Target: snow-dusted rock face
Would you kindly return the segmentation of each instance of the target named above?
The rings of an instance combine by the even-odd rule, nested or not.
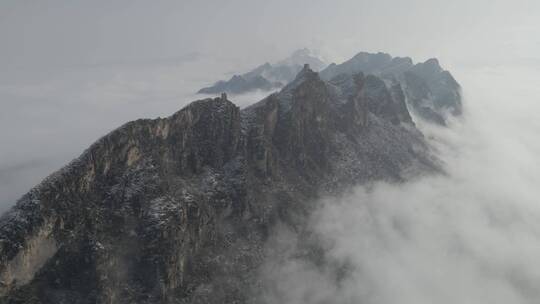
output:
[[[372,75],[356,74],[326,81],[305,65],[295,79],[280,91],[241,111],[225,96],[196,101],[168,118],[130,122],[99,140],[68,166],[48,178],[22,198],[0,220],[0,297],[9,303],[257,303],[258,270],[266,258],[265,244],[274,227],[279,223],[300,232],[315,199],[323,195],[340,193],[352,185],[378,180],[401,181],[413,174],[437,169],[422,136],[415,127],[406,106],[407,91],[399,81],[391,82]]]
[[[331,81],[342,81],[360,72],[375,75],[388,82],[399,83],[404,89],[404,96],[411,110],[420,117],[429,121],[444,125],[448,115],[460,115],[462,111],[461,89],[459,85],[449,72],[441,68],[437,59],[430,59],[423,63],[413,64],[412,58],[404,57],[397,57],[393,58],[387,53],[378,53],[374,54],[362,52],[342,64],[333,63],[319,73],[323,79]]]

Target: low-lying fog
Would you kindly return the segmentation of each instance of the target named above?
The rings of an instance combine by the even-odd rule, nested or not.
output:
[[[335,274],[315,267],[308,262],[291,257],[269,267],[265,274],[271,286],[266,295],[269,303],[375,303],[380,304],[453,303],[537,303],[540,298],[540,270],[538,259],[540,255],[540,152],[540,72],[537,68],[490,68],[457,70],[455,74],[465,89],[465,117],[452,123],[448,129],[420,125],[445,163],[446,176],[424,177],[399,185],[377,183],[369,188],[359,187],[344,199],[326,199],[311,220],[312,227],[326,243],[331,261],[347,266],[347,273],[337,284]],[[290,248],[294,243],[294,238],[286,239],[290,234],[282,233],[277,237]]]

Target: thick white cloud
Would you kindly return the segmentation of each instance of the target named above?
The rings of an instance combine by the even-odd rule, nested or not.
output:
[[[446,174],[438,176],[427,176],[401,184],[376,183],[367,187],[359,187],[351,194],[339,199],[331,198],[325,199],[311,221],[312,227],[326,244],[330,261],[347,266],[347,275],[337,284],[334,272],[316,267],[306,260],[291,258],[280,261],[278,268],[269,267],[266,273],[271,283],[268,298],[288,303],[383,303],[388,304],[449,303],[537,303],[540,296],[540,269],[537,264],[540,251],[540,166],[538,159],[540,148],[540,103],[540,77],[537,70],[525,68],[518,69],[491,68],[460,71],[459,76],[465,88],[466,115],[463,120],[455,121],[449,129],[421,126],[445,163]],[[290,247],[294,245],[294,237],[280,232],[277,236]]]

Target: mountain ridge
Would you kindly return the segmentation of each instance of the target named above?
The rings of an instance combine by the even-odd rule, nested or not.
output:
[[[361,72],[367,74],[373,74],[387,81],[396,81],[406,88],[405,93],[411,110],[423,119],[442,125],[446,125],[446,116],[451,115],[458,115],[462,114],[461,93],[460,86],[450,73],[441,67],[438,60],[434,58],[429,59],[424,62],[414,64],[410,57],[393,57],[386,53],[374,53],[360,52],[350,59],[340,64],[333,63],[320,72],[322,78],[329,81],[344,74],[349,75]]]
[[[292,82],[281,90],[242,110],[225,96],[195,101],[167,118],[137,120],[126,124],[98,140],[75,161],[47,179],[24,196],[0,220],[0,296],[10,303],[25,303],[34,300],[38,303],[250,303],[262,301],[255,291],[265,282],[256,272],[266,256],[265,242],[279,222],[302,234],[304,221],[314,207],[312,202],[321,196],[336,195],[355,185],[381,180],[400,182],[419,174],[439,171],[437,162],[408,112],[405,86],[375,76],[359,73],[328,81],[305,65]]]

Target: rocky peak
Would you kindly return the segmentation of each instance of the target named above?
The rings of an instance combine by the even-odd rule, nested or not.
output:
[[[239,75],[236,75],[236,74],[232,76],[231,80],[235,81],[239,81],[245,79]]]
[[[302,71],[301,69],[295,78],[296,79],[300,79],[308,77],[308,75],[314,76],[312,75],[319,75],[311,69],[309,64],[307,63],[306,62],[303,66]]]
[[[311,68],[317,71],[322,69],[327,65],[323,61],[310,50],[305,48],[294,51],[291,56],[277,63],[279,65],[297,65],[310,64]]]
[[[440,65],[438,59],[434,58],[431,58],[422,63],[419,63],[415,66],[413,70],[417,73],[425,77],[432,76],[436,75],[442,72],[443,70]]]
[[[332,64],[325,69],[321,71],[321,77],[324,79],[329,80],[341,74],[351,75],[360,72],[367,74],[376,74],[380,73],[386,69],[390,69],[395,64],[399,64],[402,62],[393,62],[392,58],[389,54],[383,53],[374,53],[360,52],[350,59],[338,65],[336,64]]]
[[[419,63],[415,65],[408,71],[404,75],[403,80],[408,87],[411,94],[409,97],[411,104],[418,105],[416,108],[419,113],[429,113],[423,117],[433,117],[431,121],[439,121],[443,124],[447,115],[460,115],[462,111],[461,92],[460,86],[451,74],[441,67],[437,59],[432,58],[423,63]]]
[[[461,111],[461,95],[459,85],[448,71],[442,69],[437,59],[433,58],[423,63],[414,64],[409,57],[399,57],[393,58],[389,55],[384,53],[373,54],[362,52],[351,59],[339,65],[333,64],[329,66],[320,73],[323,79],[332,82],[340,78],[340,83],[346,83],[345,78],[359,72],[375,75],[388,82],[399,82],[404,95],[407,107],[422,119],[438,124],[445,125],[447,115],[459,115]]]
[[[297,88],[302,84],[307,81],[315,81],[320,80],[318,73],[313,71],[308,64],[304,64],[303,68],[299,71],[293,80],[282,89],[278,94],[282,97],[281,100],[290,105],[290,101],[292,97],[293,91]]]
[[[443,69],[440,66],[438,59],[434,58],[430,58],[424,62],[424,65],[432,67],[436,71],[440,71]]]
[[[386,64],[392,60],[392,58],[389,54],[380,52],[376,53],[359,52],[359,53],[355,55],[352,59],[358,61],[368,63],[375,65],[381,65]]]

